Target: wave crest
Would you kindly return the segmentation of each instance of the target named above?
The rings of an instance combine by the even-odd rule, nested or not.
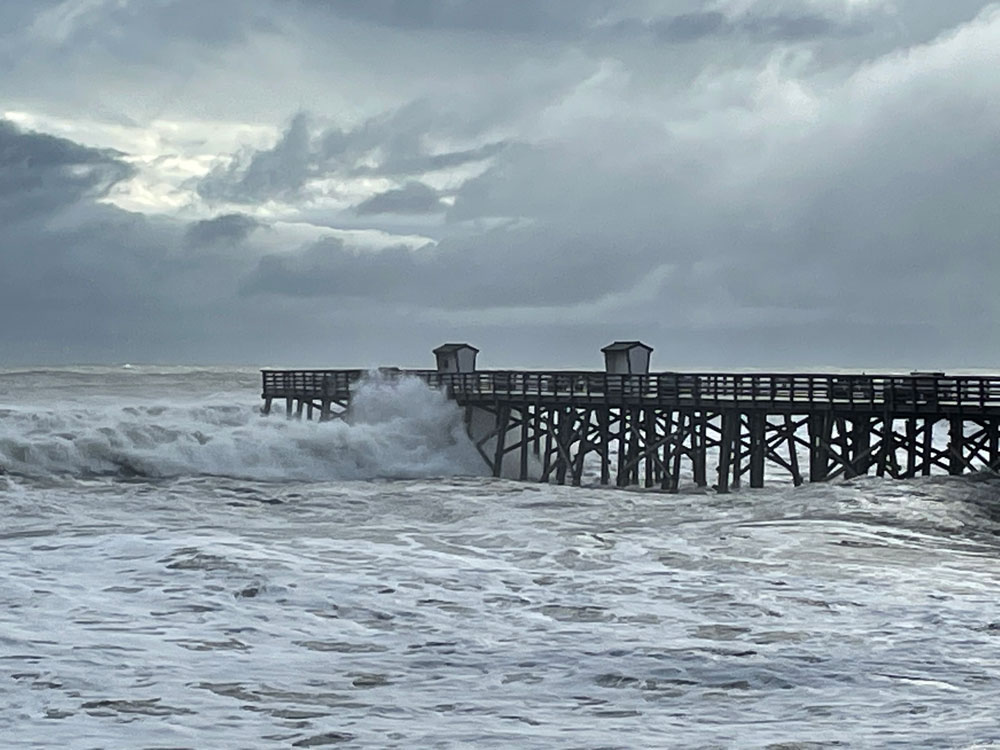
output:
[[[451,476],[483,473],[482,462],[466,434],[461,408],[415,378],[386,383],[372,378],[360,385],[346,418],[323,423],[287,420],[280,416],[262,417],[255,406],[223,402],[220,395],[195,402],[74,402],[59,406],[34,407],[26,404],[0,411],[0,470],[31,476],[86,476],[110,474],[161,478],[196,475],[227,476],[259,480],[327,480]]]

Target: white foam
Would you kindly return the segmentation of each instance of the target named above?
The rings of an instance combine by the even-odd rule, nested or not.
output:
[[[98,398],[40,405],[20,403],[0,412],[0,466],[9,472],[36,476],[129,473],[152,477],[214,475],[266,480],[323,480],[452,476],[484,473],[483,463],[465,433],[462,411],[442,394],[411,378],[390,384],[373,380],[360,384],[347,419],[322,423],[287,420],[282,415],[260,416],[257,404],[235,395],[215,395],[199,401],[144,402],[140,400],[114,401]]]

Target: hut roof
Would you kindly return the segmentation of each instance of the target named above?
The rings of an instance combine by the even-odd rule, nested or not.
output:
[[[464,349],[470,349],[479,353],[479,349],[466,343],[446,343],[434,349],[432,353],[436,354],[443,353],[449,353]]]
[[[643,348],[651,352],[653,348],[637,340],[631,341],[616,341],[609,345],[604,347],[601,351],[603,352],[626,351],[638,347]]]

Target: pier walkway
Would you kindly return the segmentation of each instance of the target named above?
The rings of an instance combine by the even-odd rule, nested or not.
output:
[[[675,492],[683,481],[707,487],[710,477],[717,491],[726,492],[747,480],[751,487],[763,487],[766,464],[787,474],[795,484],[868,474],[900,478],[937,473],[959,474],[1000,468],[1000,377],[948,376],[938,372],[901,375],[761,373],[678,373],[620,374],[598,371],[501,371],[449,372],[384,368],[378,371],[381,378],[415,377],[443,391],[465,409],[470,435],[493,474],[580,484],[588,456],[602,484],[653,486]],[[356,385],[370,373],[362,370],[263,370],[263,413],[270,413],[274,400],[284,400],[287,416],[329,419],[347,410]]]

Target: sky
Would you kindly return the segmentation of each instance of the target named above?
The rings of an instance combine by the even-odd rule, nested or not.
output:
[[[801,368],[1000,369],[1000,3],[974,0],[86,0],[0,2],[0,366],[100,363],[239,364],[277,366],[432,366],[435,345],[465,340],[480,348],[480,367],[599,367],[601,347],[616,339],[640,339],[654,347],[653,369]]]

